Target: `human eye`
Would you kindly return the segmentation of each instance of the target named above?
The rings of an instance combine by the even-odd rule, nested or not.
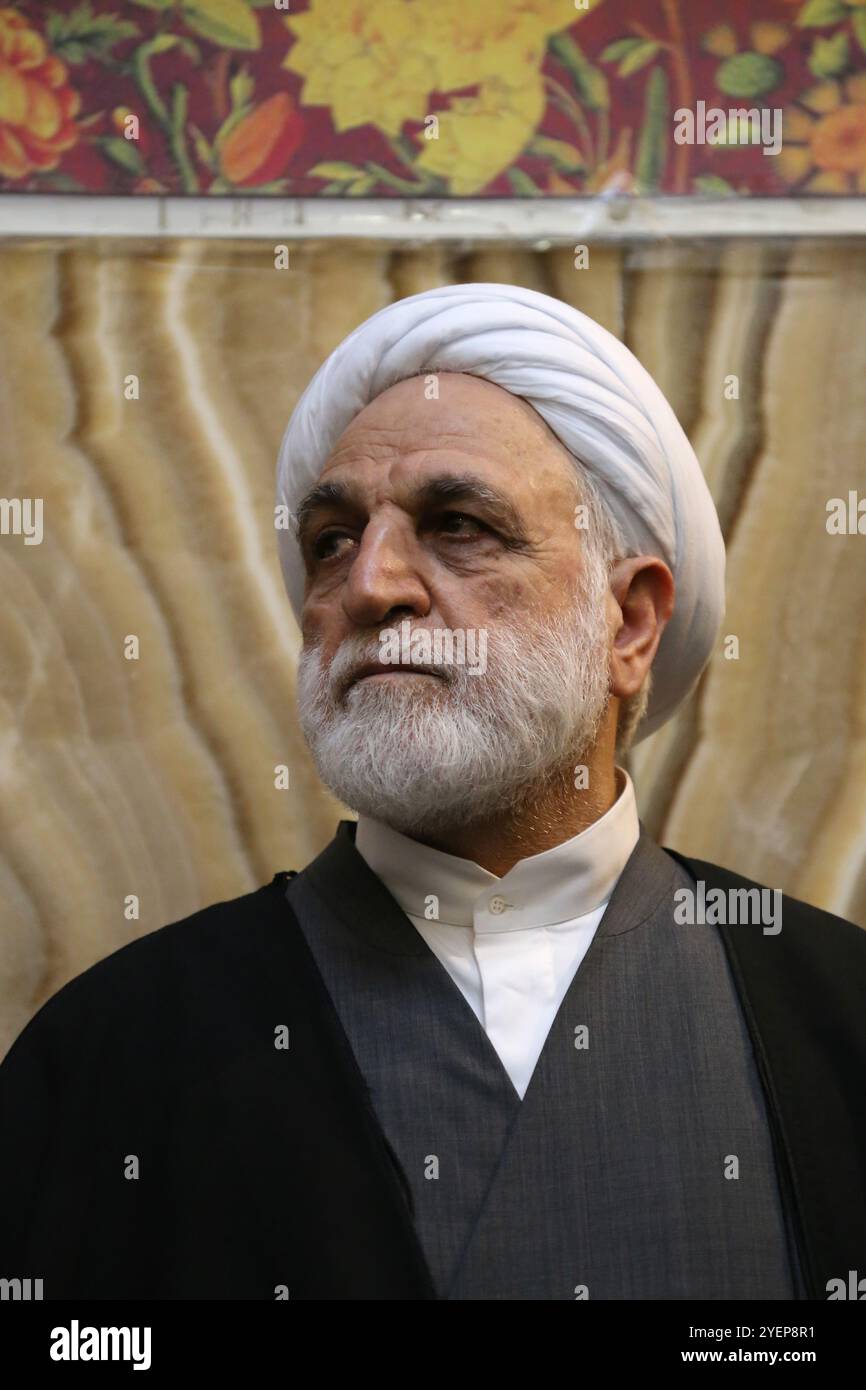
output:
[[[468,514],[456,511],[441,512],[435,522],[445,534],[455,539],[471,539],[479,533],[490,532],[491,528],[477,518]],[[458,524],[461,526],[459,531],[453,528]],[[467,523],[470,529],[468,533],[465,529]]]
[[[347,532],[334,528],[322,531],[312,542],[310,549],[315,560],[320,562],[335,558],[338,553],[334,548],[338,540],[349,538]]]

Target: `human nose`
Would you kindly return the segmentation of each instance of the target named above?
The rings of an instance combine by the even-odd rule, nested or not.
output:
[[[427,586],[419,570],[419,559],[414,542],[407,535],[405,529],[393,522],[385,522],[375,526],[369,522],[363,533],[357,553],[352,563],[343,593],[343,606],[351,621],[359,626],[374,626],[381,623],[393,609],[407,610],[421,617],[430,609],[430,599]]]

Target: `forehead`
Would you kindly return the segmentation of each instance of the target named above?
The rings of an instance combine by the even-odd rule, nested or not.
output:
[[[574,464],[564,447],[529,403],[488,381],[461,373],[426,373],[391,386],[356,415],[338,439],[319,477],[336,476],[350,468],[354,476],[363,462],[370,477],[379,483],[386,464],[388,475],[395,483],[424,470],[426,465],[439,469],[450,461],[471,461],[476,471],[494,476],[498,484],[518,498],[553,492],[571,497],[574,486]]]

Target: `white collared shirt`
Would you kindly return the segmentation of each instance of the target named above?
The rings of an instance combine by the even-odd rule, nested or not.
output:
[[[560,1004],[589,947],[614,888],[638,840],[640,829],[633,785],[625,769],[616,768],[620,792],[613,806],[589,827],[564,843],[519,861],[500,878],[474,862],[433,849],[369,817],[358,817],[355,846],[412,922],[468,1000],[522,1099]],[[431,897],[438,916],[430,919]]]

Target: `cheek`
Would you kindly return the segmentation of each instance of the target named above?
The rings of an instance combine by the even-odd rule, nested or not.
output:
[[[534,583],[526,575],[499,575],[484,583],[472,597],[476,609],[481,609],[492,625],[499,623],[511,624],[517,621],[529,625],[535,617],[540,622],[548,619],[552,613],[562,606],[562,595],[560,591],[552,591],[548,585],[541,583]]]
[[[334,566],[329,570],[320,569],[312,579],[308,577],[305,582],[304,610],[315,611],[323,614],[339,605],[340,584],[344,578],[343,566]]]
[[[473,628],[494,627],[501,622],[511,623],[516,612],[521,610],[527,601],[527,586],[515,578],[496,575],[451,582],[445,581],[437,584],[436,606],[446,624],[452,627]]]
[[[333,603],[317,599],[307,599],[302,612],[301,632],[304,644],[319,643],[327,650],[335,647],[339,640],[337,636],[338,618]]]

